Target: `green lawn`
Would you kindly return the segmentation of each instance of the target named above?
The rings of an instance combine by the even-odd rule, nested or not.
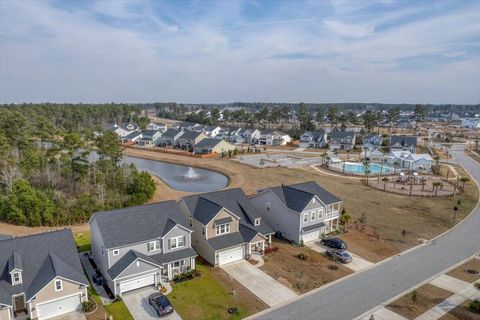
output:
[[[108,305],[103,306],[109,315],[112,315],[114,320],[132,320],[134,319],[132,315],[130,313],[123,301],[117,301],[113,303]]]
[[[81,252],[90,251],[91,247],[90,238],[90,232],[88,231],[85,232],[73,235],[79,252]]]
[[[210,268],[197,262],[196,268],[201,274],[201,276],[192,280],[173,285],[173,292],[168,295],[168,297],[175,309],[183,319],[240,319],[246,317],[249,313],[239,303],[234,301],[235,297],[230,294],[211,273]],[[234,306],[238,307],[239,313],[235,315],[228,314],[227,309]]]

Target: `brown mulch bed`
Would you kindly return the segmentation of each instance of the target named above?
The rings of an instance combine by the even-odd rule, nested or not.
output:
[[[104,308],[102,304],[101,303],[97,303],[98,307],[96,311],[93,313],[89,314],[85,314],[86,320],[105,320],[105,315],[106,313]]]
[[[467,282],[472,283],[480,279],[480,259],[473,258],[462,265],[454,269],[447,273],[447,275],[451,276],[456,278]],[[466,271],[470,269],[479,272],[478,274],[473,274]]]
[[[464,303],[451,310],[439,319],[440,320],[480,320],[480,314],[476,314],[472,312],[468,309],[468,306],[472,300],[466,300]]]
[[[390,310],[408,319],[414,319],[430,309],[444,300],[453,294],[448,291],[429,284],[428,284],[416,289],[417,297],[415,304],[412,300],[412,292],[405,295],[385,307]]]
[[[264,257],[265,263],[260,269],[290,288],[300,294],[307,292],[352,273],[352,271],[344,266],[336,263],[317,252],[307,247],[295,247],[286,242],[274,240],[273,246],[279,247],[279,250],[268,254]],[[302,260],[297,256],[301,253],[309,256],[306,260]],[[332,265],[338,266],[338,270],[332,270],[328,268]]]

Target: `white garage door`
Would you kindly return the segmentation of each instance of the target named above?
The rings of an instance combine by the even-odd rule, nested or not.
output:
[[[51,302],[43,304],[37,304],[37,313],[40,320],[49,318],[77,310],[81,309],[81,295],[74,295],[76,296],[69,297]]]
[[[310,242],[311,241],[318,240],[320,237],[320,231],[318,230],[303,235],[302,238],[304,243]]]
[[[150,275],[139,277],[131,280],[123,281],[120,284],[120,292],[122,293],[144,287],[152,285],[156,284],[155,283],[155,279],[154,274],[150,274]]]
[[[219,265],[223,265],[229,263],[243,259],[243,247],[239,247],[231,250],[224,251],[219,253]]]

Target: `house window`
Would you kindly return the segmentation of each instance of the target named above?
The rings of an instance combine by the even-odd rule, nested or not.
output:
[[[119,254],[119,249],[115,249],[114,251],[113,249],[113,256],[118,256]]]
[[[314,197],[312,200],[312,203],[316,203],[314,202],[316,201]]]
[[[60,280],[56,280],[55,283],[55,291],[62,291],[63,289],[62,281]]]
[[[184,236],[178,236],[180,237],[171,238],[170,241],[170,248],[173,249],[183,247],[185,245],[185,241]]]
[[[311,214],[311,221],[314,221],[316,218],[316,211],[312,211]]]
[[[318,218],[321,219],[323,218],[323,210],[319,210]]]
[[[305,213],[303,217],[303,222],[306,223],[308,222],[308,213]]]
[[[22,282],[21,273],[19,272],[14,272],[12,275],[12,284],[21,284]]]
[[[205,227],[202,227],[202,234],[205,235]]]
[[[230,232],[230,224],[224,224],[216,226],[216,235],[220,235],[225,234]]]
[[[105,252],[105,249],[103,245],[101,245],[101,252],[103,256]]]
[[[266,210],[269,211],[270,209],[270,204],[268,201],[266,204]]]
[[[259,226],[260,224],[261,219],[260,218],[256,218],[254,222],[255,227],[256,226]]]
[[[160,241],[158,240],[154,241],[152,241],[147,244],[147,250],[148,252],[155,251],[160,249]]]

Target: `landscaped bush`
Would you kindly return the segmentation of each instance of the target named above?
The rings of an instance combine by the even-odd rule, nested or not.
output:
[[[90,301],[85,301],[83,302],[82,303],[82,307],[84,312],[88,313],[92,311],[94,308],[94,304]]]
[[[177,283],[178,283],[190,280],[194,278],[194,277],[198,277],[200,273],[194,270],[180,274],[176,275],[173,280]]]
[[[476,313],[480,313],[480,300],[476,299],[470,303],[468,309],[472,312]]]
[[[266,248],[264,251],[264,253],[265,255],[273,252],[276,252],[280,249],[277,247],[268,247],[270,248]]]
[[[299,255],[298,253],[298,258],[302,260],[306,260],[305,261],[309,260],[310,257],[309,256],[307,253],[300,253]]]
[[[478,282],[474,284],[475,287],[480,290],[480,282]]]

